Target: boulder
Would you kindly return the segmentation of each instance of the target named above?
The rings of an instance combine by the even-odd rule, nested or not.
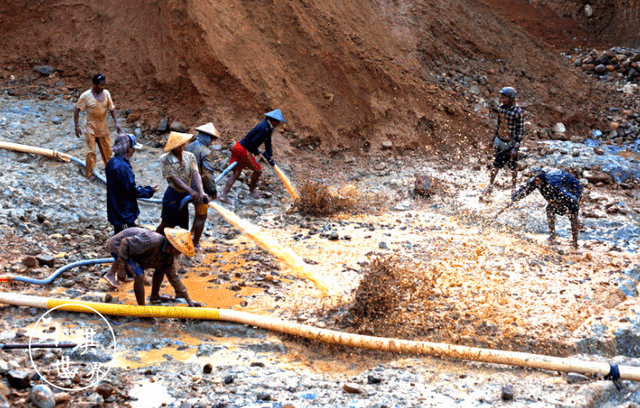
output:
[[[585,170],[583,173],[583,178],[587,179],[590,183],[596,183],[601,182],[607,184],[613,184],[613,177],[609,174],[601,171],[591,170]]]
[[[40,75],[48,77],[49,76],[55,72],[55,68],[52,67],[47,65],[43,65],[45,66],[35,66],[33,70]]]
[[[30,399],[37,407],[42,408],[55,408],[56,402],[52,391],[47,385],[39,384],[32,388],[29,394]]]
[[[415,178],[416,176],[414,190],[416,195],[424,197],[429,197],[435,193],[435,182],[432,176],[415,173]]]

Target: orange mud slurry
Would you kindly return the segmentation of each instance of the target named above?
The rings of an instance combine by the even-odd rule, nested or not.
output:
[[[294,201],[298,199],[299,195],[297,191],[289,179],[276,164],[275,166],[274,164],[273,168],[285,186],[285,187]]]
[[[325,294],[329,291],[326,283],[308,270],[303,260],[290,249],[282,246],[272,237],[268,236],[261,231],[260,228],[241,218],[216,203],[210,202],[209,206],[215,210],[228,222],[240,230],[257,244],[264,250],[272,254],[285,263],[290,267],[290,272],[300,277],[310,280]]]

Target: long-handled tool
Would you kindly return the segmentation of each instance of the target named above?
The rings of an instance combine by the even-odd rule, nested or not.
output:
[[[77,347],[77,343],[60,343],[56,344],[54,343],[32,344],[31,345],[27,344],[22,344],[11,343],[7,344],[0,344],[0,349],[4,350],[17,349],[42,348],[40,349],[63,348],[72,348]],[[86,347],[95,347],[95,345],[87,344]]]

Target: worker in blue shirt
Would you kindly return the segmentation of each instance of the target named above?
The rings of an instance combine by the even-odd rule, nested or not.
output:
[[[550,234],[549,243],[555,243],[555,215],[568,215],[571,224],[572,238],[574,248],[578,249],[578,234],[580,227],[578,217],[583,188],[579,181],[573,175],[563,170],[553,169],[551,170],[536,170],[533,177],[528,180],[526,184],[513,194],[512,199],[513,202],[519,201],[535,190],[539,190],[548,203],[546,210]]]
[[[138,198],[150,198],[158,189],[158,185],[141,187],[136,185],[135,178],[130,162],[131,158],[136,150],[142,146],[136,142],[135,136],[128,134],[121,134],[116,137],[112,148],[114,155],[109,161],[105,169],[107,184],[107,211],[108,221],[114,226],[114,235],[127,228],[135,226],[135,222],[140,213],[137,201]]]

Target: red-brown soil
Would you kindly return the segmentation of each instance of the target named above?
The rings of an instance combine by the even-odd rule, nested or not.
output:
[[[492,116],[474,114],[473,105],[478,97],[493,99],[503,85],[514,85],[521,94],[533,123],[542,127],[562,120],[574,131],[583,131],[598,121],[588,108],[602,106],[606,95],[558,52],[575,46],[598,47],[605,45],[584,31],[570,19],[554,17],[549,11],[518,0],[500,1],[427,0],[419,1],[252,1],[204,2],[200,1],[88,0],[34,2],[24,0],[0,3],[0,23],[3,28],[3,50],[0,54],[0,76],[2,86],[13,88],[16,95],[42,92],[42,87],[64,81],[63,91],[74,95],[90,86],[89,77],[96,72],[106,73],[109,88],[119,108],[132,111],[128,120],[153,130],[163,115],[188,127],[211,120],[223,130],[224,140],[239,140],[265,111],[279,107],[290,121],[284,135],[292,147],[312,145],[318,149],[376,150],[386,138],[398,148],[450,147],[470,136],[471,141],[486,140]],[[44,63],[59,69],[54,78],[42,79],[31,69]],[[489,83],[480,86],[480,95],[471,97],[465,92],[481,76],[486,76]],[[469,77],[468,85],[453,86],[437,78],[444,74],[449,78]]]

